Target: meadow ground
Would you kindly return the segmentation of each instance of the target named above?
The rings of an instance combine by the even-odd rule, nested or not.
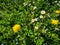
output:
[[[60,1],[58,0],[0,0],[0,45],[60,45]]]

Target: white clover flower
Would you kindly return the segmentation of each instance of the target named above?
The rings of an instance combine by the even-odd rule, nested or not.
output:
[[[59,7],[60,5],[59,3],[58,3],[57,4]]]
[[[4,45],[4,43],[0,44],[3,45]]]
[[[19,43],[17,42],[16,42],[16,45]]]
[[[33,3],[35,3],[34,1]]]
[[[35,37],[36,40],[38,37]]]
[[[31,4],[28,5],[31,6]]]
[[[44,9],[43,11],[42,9],[41,14],[45,14],[46,13]]]
[[[59,30],[59,28],[55,28],[55,30]]]
[[[39,23],[42,25],[44,23]]]
[[[37,19],[39,18],[34,18],[36,19],[32,19],[31,22],[32,23],[39,20]]]
[[[37,9],[36,5],[33,9],[33,10]]]
[[[47,31],[48,31],[48,29],[44,29]]]
[[[43,18],[42,14],[41,16],[40,14],[40,18]]]
[[[60,4],[60,1],[59,2]]]
[[[36,21],[38,21],[38,18],[33,19]]]
[[[38,29],[38,26],[35,26],[34,29]]]
[[[28,4],[24,3],[22,4],[25,6]]]
[[[16,36],[19,37],[20,37],[20,35]]]
[[[34,18],[33,20],[32,18],[31,23],[35,22]]]
[[[34,12],[31,13],[34,14]]]
[[[57,3],[57,1],[53,1],[56,3]]]

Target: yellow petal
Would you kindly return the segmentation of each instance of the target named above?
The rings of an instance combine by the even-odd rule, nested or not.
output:
[[[60,12],[60,10],[56,10],[55,13],[59,14]]]
[[[16,32],[18,32],[20,28],[21,28],[19,24],[15,24],[13,27],[13,31]]]

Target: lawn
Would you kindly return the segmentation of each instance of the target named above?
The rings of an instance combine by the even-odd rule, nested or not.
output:
[[[60,45],[60,1],[58,0],[0,0],[0,45]]]

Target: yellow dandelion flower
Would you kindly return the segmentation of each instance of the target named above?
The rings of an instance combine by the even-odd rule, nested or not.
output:
[[[13,27],[13,31],[16,32],[18,32],[20,28],[21,28],[19,24],[15,24]]]
[[[60,12],[60,10],[56,10],[55,13],[59,14]]]
[[[51,23],[55,25],[57,25],[59,22],[59,20],[52,20]]]

